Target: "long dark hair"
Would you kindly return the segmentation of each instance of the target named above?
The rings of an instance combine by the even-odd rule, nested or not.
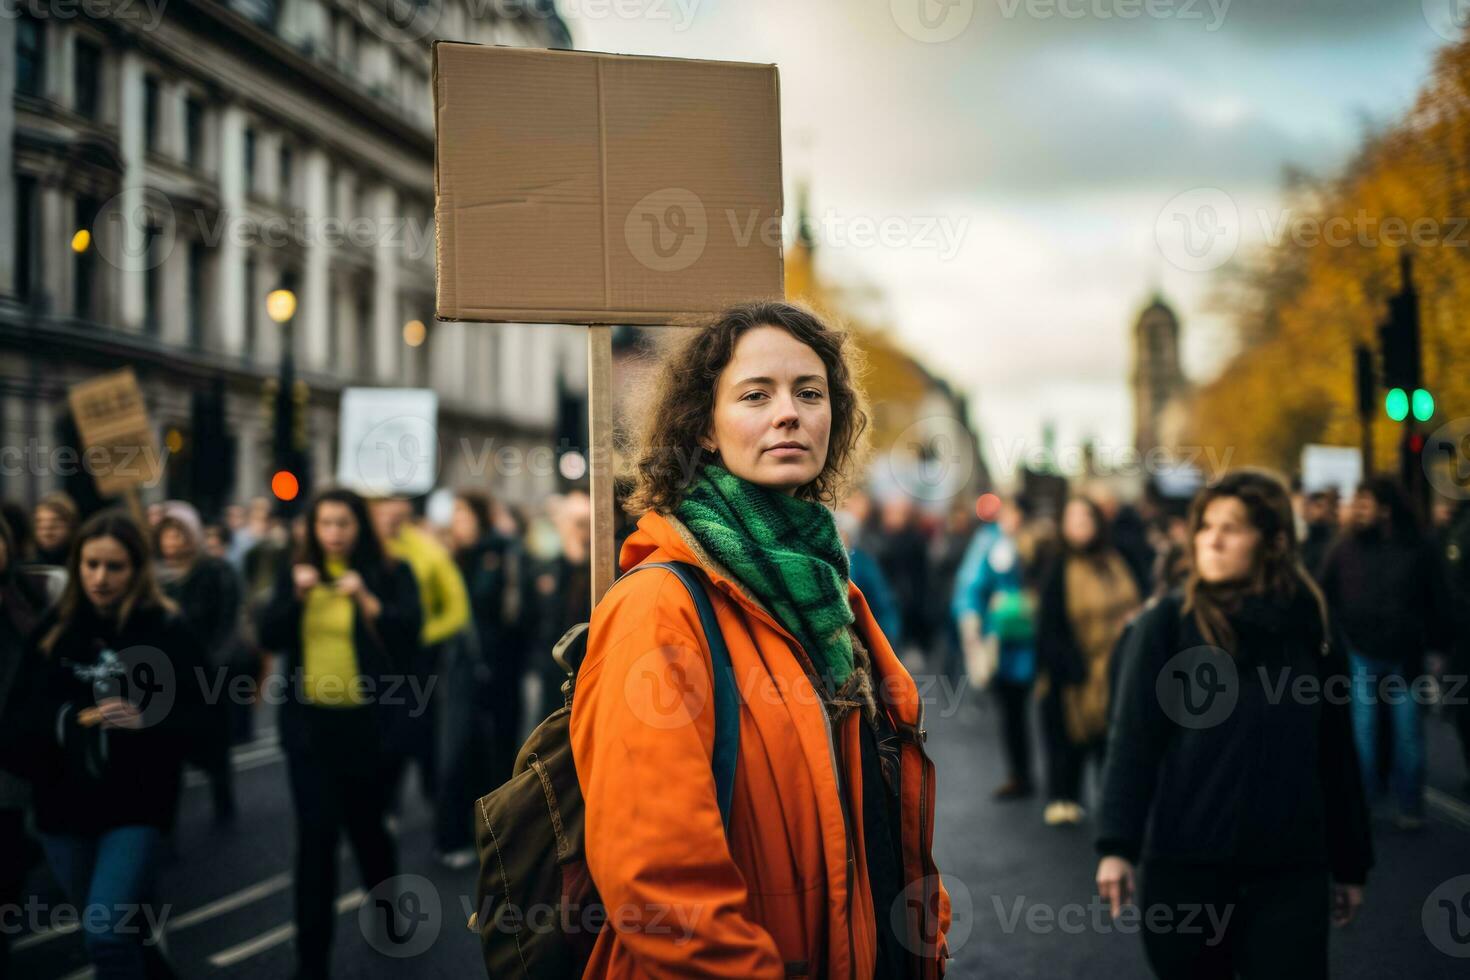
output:
[[[315,525],[321,505],[328,503],[338,503],[347,507],[358,524],[358,533],[347,562],[350,568],[366,576],[375,574],[388,565],[389,561],[373,528],[364,498],[347,488],[328,488],[317,493],[310,502],[304,518],[306,523],[304,538],[296,561],[314,566],[326,582],[330,580],[324,551],[316,535]]]
[[[1206,643],[1234,652],[1236,638],[1228,616],[1245,596],[1270,596],[1290,600],[1305,590],[1314,599],[1326,633],[1326,606],[1324,597],[1301,565],[1289,492],[1280,477],[1267,470],[1248,468],[1228,472],[1198,492],[1191,503],[1188,517],[1190,570],[1184,585],[1183,614],[1192,615]],[[1245,508],[1250,525],[1260,533],[1260,541],[1253,557],[1250,571],[1243,582],[1221,588],[1202,581],[1194,541],[1201,528],[1206,509],[1214,500],[1236,498]]]
[[[23,636],[27,636],[34,626],[44,602],[39,590],[32,588],[20,572],[19,567],[21,561],[14,532],[4,516],[0,516],[0,546],[4,549],[5,565],[0,570],[0,615],[8,616],[16,630]]]
[[[642,411],[644,422],[635,454],[634,487],[624,507],[634,517],[649,511],[670,512],[676,508],[688,489],[690,463],[706,455],[698,440],[710,427],[718,378],[732,358],[737,341],[747,332],[761,326],[776,326],[812,349],[826,366],[832,414],[827,460],[815,479],[795,492],[800,499],[835,502],[863,451],[863,436],[869,420],[860,384],[862,359],[847,331],[829,324],[809,309],[782,301],[760,301],[735,306],[703,322],[668,351],[655,374],[652,393]]]
[[[1419,519],[1397,479],[1386,476],[1376,476],[1364,481],[1358,488],[1359,492],[1365,492],[1374,498],[1378,505],[1385,507],[1389,510],[1389,535],[1393,540],[1403,543],[1417,542],[1422,533]]]
[[[120,511],[110,510],[98,513],[85,522],[72,538],[66,566],[67,583],[57,604],[57,620],[41,640],[39,646],[43,653],[50,654],[61,636],[78,623],[89,602],[83,592],[80,564],[83,546],[90,541],[108,537],[118,541],[127,553],[133,567],[133,577],[127,593],[118,605],[116,620],[119,628],[125,627],[134,612],[145,609],[176,610],[175,604],[164,595],[157,583],[152,555],[147,538],[133,519]]]

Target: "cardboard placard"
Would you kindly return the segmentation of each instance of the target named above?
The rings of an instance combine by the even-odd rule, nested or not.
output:
[[[133,370],[128,368],[73,385],[68,391],[68,402],[83,445],[86,466],[93,476],[100,496],[111,497],[143,485],[156,483],[160,477],[161,461],[143,394]]]
[[[739,301],[783,296],[781,154],[778,74],[775,66],[437,42],[433,48],[436,138],[437,317],[448,320],[657,325],[688,315],[713,312]]]

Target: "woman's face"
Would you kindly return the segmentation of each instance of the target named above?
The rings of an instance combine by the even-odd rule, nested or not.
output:
[[[65,517],[51,507],[41,506],[34,511],[34,521],[33,536],[37,545],[48,550],[60,547],[65,544],[70,531],[70,527]]]
[[[82,589],[86,598],[99,611],[109,611],[129,592],[136,570],[127,550],[117,539],[110,536],[103,536],[87,540],[81,548],[79,569]]]
[[[783,329],[772,326],[758,326],[746,332],[737,342],[731,359],[717,381],[711,431],[706,435],[705,448],[719,451],[721,464],[735,475],[750,482],[789,494],[816,479],[826,464],[832,419],[826,366],[816,352]]]
[[[173,564],[187,563],[193,556],[193,550],[192,543],[183,530],[171,523],[166,523],[159,532],[159,554],[164,561]]]
[[[339,501],[324,501],[317,509],[313,530],[325,556],[334,559],[346,559],[351,554],[360,531],[359,525],[350,508]]]
[[[452,540],[456,548],[465,548],[473,546],[481,536],[481,529],[479,521],[471,507],[462,499],[455,499],[453,506],[449,529]]]
[[[1091,509],[1083,501],[1073,500],[1066,505],[1063,513],[1062,532],[1065,541],[1070,547],[1080,550],[1089,546],[1096,537],[1099,531]]]
[[[1251,524],[1245,504],[1237,497],[1221,497],[1210,502],[1206,507],[1194,539],[1195,563],[1202,580],[1212,584],[1240,582],[1249,576],[1256,553],[1261,543],[1261,532]]]

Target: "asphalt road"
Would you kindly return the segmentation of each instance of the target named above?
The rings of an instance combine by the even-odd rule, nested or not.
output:
[[[998,805],[989,791],[1002,780],[994,711],[981,697],[939,698],[930,706],[931,749],[939,768],[936,857],[957,903],[951,976],[992,978],[1147,977],[1139,936],[1121,932],[1099,913],[1091,885],[1095,865],[1087,828],[1057,829],[1042,825],[1040,799]],[[208,791],[198,773],[189,774],[174,857],[162,871],[158,912],[167,915],[167,953],[182,977],[283,978],[293,971],[290,873],[292,825],[284,765],[272,731],[235,750],[240,817],[235,827],[219,831],[212,826]],[[1470,956],[1470,934],[1459,945],[1446,913],[1438,912],[1436,887],[1470,871],[1470,816],[1453,739],[1443,721],[1430,719],[1431,821],[1425,832],[1409,836],[1378,823],[1375,836],[1378,859],[1360,921],[1333,936],[1333,974],[1338,978],[1464,977],[1470,964],[1443,949]],[[344,847],[333,972],[341,978],[436,977],[473,978],[483,975],[475,936],[464,927],[474,890],[474,870],[446,871],[432,859],[428,829],[429,812],[411,791],[398,826],[401,869],[421,896],[440,906],[406,945],[414,955],[396,958],[376,951],[358,924],[356,871]],[[26,978],[81,978],[91,975],[77,930],[47,927],[62,900],[48,872],[38,866],[27,887],[25,932],[16,938],[11,975]]]

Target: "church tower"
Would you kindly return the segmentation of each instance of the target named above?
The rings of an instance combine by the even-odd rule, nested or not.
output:
[[[1135,447],[1141,455],[1158,446],[1168,447],[1173,441],[1172,425],[1167,424],[1166,409],[1188,392],[1189,384],[1182,371],[1180,355],[1180,326],[1176,314],[1156,292],[1151,302],[1140,314],[1133,332],[1133,371],[1131,380],[1133,391],[1135,438]]]

